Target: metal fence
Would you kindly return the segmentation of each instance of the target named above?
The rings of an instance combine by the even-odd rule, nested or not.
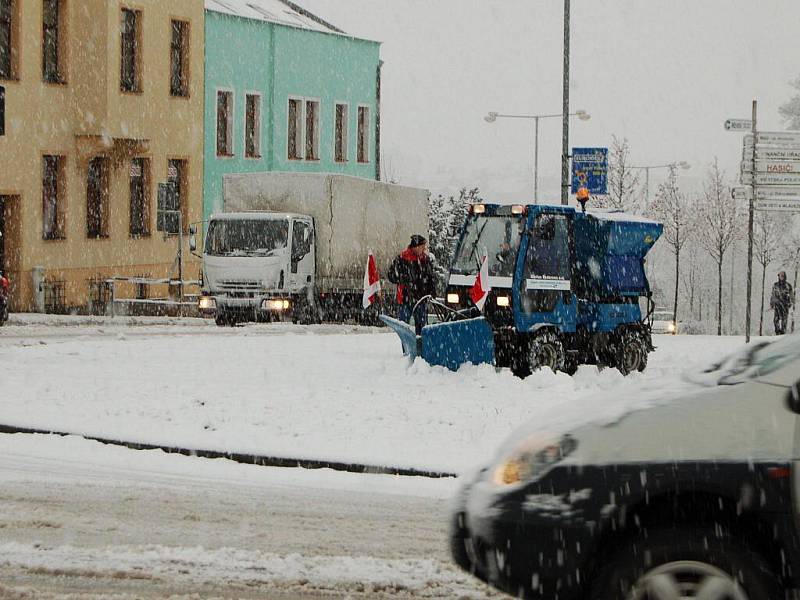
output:
[[[179,316],[183,316],[187,308],[196,308],[201,280],[184,280],[168,278],[155,278],[115,276],[104,280],[110,291],[110,311],[112,318],[117,312],[116,306],[121,304],[139,306],[158,306],[166,308],[177,308]],[[160,285],[167,285],[178,290],[177,299],[167,298],[120,298],[118,294],[117,283],[125,283],[134,284],[137,288],[137,296],[143,296],[139,291],[141,286]],[[186,288],[196,288],[198,293],[186,294]]]

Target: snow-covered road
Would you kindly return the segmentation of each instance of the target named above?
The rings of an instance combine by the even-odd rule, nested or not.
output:
[[[105,446],[77,438],[23,435],[0,435],[0,598],[126,598],[207,597],[276,599],[367,598],[489,598],[498,596],[451,565],[446,548],[446,506],[456,481],[268,468]]]
[[[742,338],[660,336],[646,372],[625,378],[614,370],[582,366],[575,377],[543,371],[523,381],[487,366],[466,366],[456,373],[403,359],[394,334],[358,327],[269,325],[222,330],[203,320],[91,319],[18,316],[0,330],[0,424],[175,446],[463,472],[485,462],[515,427],[530,420],[553,431],[590,419],[609,420],[648,404],[667,401],[688,387],[680,374],[742,347]],[[296,599],[345,598],[499,598],[449,563],[446,535],[448,500],[459,486],[457,480],[268,468],[103,445],[77,436],[0,435],[0,598],[126,598],[201,597]]]

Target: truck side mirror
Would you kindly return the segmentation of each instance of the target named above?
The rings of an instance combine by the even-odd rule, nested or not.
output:
[[[197,248],[196,236],[195,233],[190,230],[190,234],[188,243],[189,247],[190,252],[195,252]]]
[[[792,385],[788,391],[786,400],[787,406],[789,410],[795,413],[800,414],[800,380]]]

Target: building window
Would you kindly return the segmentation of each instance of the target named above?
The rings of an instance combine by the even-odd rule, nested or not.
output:
[[[260,148],[261,124],[261,96],[256,94],[247,94],[245,106],[246,115],[245,126],[245,155],[249,158],[257,158],[261,157]]]
[[[319,101],[311,100],[307,100],[305,104],[305,158],[308,160],[319,160],[319,118],[320,114],[319,107]]]
[[[217,91],[217,123],[216,136],[217,156],[233,156],[233,93],[228,91]]]
[[[65,38],[63,29],[64,11],[64,0],[43,0],[43,60],[42,65],[44,81],[50,83],[65,83],[65,77],[63,61],[64,57],[63,42]]]
[[[185,97],[189,95],[189,68],[188,64],[189,42],[189,23],[184,21],[171,20],[170,85],[170,92],[172,96]]]
[[[169,159],[168,163],[167,184],[159,195],[157,211],[157,230],[170,234],[177,234],[180,230],[179,222],[183,220],[183,228],[186,229],[186,207],[183,200],[187,195],[188,182],[187,177],[187,161],[180,159]]]
[[[0,78],[5,79],[14,79],[16,75],[17,49],[17,37],[18,31],[16,27],[17,21],[17,7],[16,5],[19,0],[0,0]]]
[[[359,163],[367,163],[370,161],[369,154],[369,126],[370,122],[369,107],[363,106],[358,106],[358,134],[357,159]]]
[[[348,104],[338,103],[335,106],[335,137],[334,158],[336,162],[347,162],[348,158]]]
[[[121,32],[121,90],[127,92],[141,92],[141,67],[140,63],[141,31],[141,11],[129,9],[122,9]]]
[[[5,88],[2,86],[0,86],[0,136],[5,136]]]
[[[288,159],[301,159],[300,152],[303,128],[302,123],[302,117],[303,109],[301,99],[290,98],[288,104]]]
[[[109,159],[105,157],[96,157],[90,160],[87,175],[87,238],[108,238],[109,180]]]
[[[43,156],[43,239],[48,240],[64,239],[64,212],[62,204],[64,157],[60,156]]]
[[[149,226],[150,204],[150,161],[145,158],[135,158],[131,161],[130,172],[130,219],[129,232],[132,237],[148,236],[150,232]]]

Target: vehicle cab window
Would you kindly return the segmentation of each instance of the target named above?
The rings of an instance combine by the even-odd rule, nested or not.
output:
[[[552,311],[563,292],[569,290],[570,270],[570,223],[566,215],[554,214],[541,214],[536,216],[525,261],[522,309],[528,313]]]

